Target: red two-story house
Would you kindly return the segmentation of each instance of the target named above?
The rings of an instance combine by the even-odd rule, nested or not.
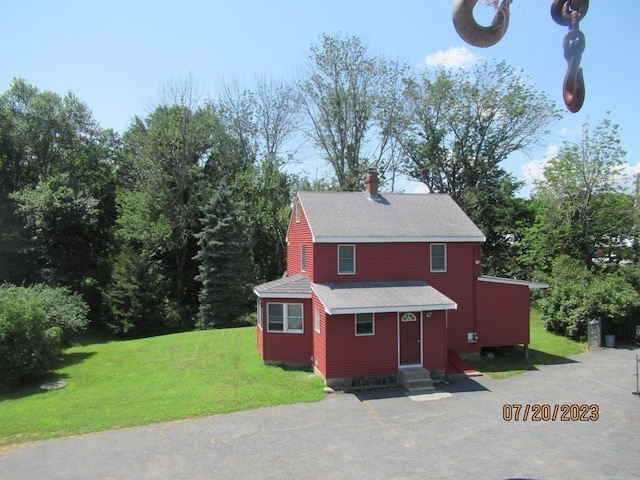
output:
[[[335,192],[299,192],[296,197],[287,236],[287,273],[280,279],[256,286],[258,314],[258,350],[265,362],[278,364],[309,365],[331,386],[343,388],[363,379],[380,377],[393,378],[403,366],[422,366],[434,375],[442,376],[448,367],[448,349],[461,353],[479,352],[481,348],[529,343],[529,288],[546,286],[517,280],[482,276],[481,270],[481,245],[486,237],[447,194],[378,194],[378,175],[372,170],[366,177],[367,192],[357,193]]]

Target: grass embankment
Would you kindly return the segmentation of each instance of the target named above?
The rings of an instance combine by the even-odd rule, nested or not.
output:
[[[543,325],[538,311],[532,309],[530,323],[530,334],[529,357],[524,359],[524,347],[520,346],[504,348],[499,349],[495,354],[495,358],[482,357],[476,360],[470,360],[469,363],[477,370],[493,378],[500,379],[509,377],[530,370],[534,370],[540,366],[568,362],[567,358],[587,351],[586,344],[574,341],[547,331]]]
[[[255,327],[201,331],[134,340],[87,344],[69,349],[65,356],[65,366],[55,371],[48,380],[63,380],[69,385],[61,390],[43,391],[36,385],[0,394],[0,445],[87,433],[115,428],[284,404],[314,401],[324,398],[321,379],[303,371],[288,371],[278,367],[264,365],[257,352]]]

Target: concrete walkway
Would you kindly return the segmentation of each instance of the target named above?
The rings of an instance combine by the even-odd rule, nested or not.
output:
[[[335,394],[318,403],[285,406],[105,432],[0,448],[0,479],[296,479],[397,479],[496,479],[519,478],[554,479],[640,479],[640,398],[630,394],[635,388],[635,356],[640,349],[603,349],[574,357],[572,363],[550,366],[499,382],[485,377],[456,377],[452,384],[430,396],[407,397],[402,391],[387,391],[362,394]],[[517,404],[528,405],[598,405],[597,421],[503,421],[503,406]]]

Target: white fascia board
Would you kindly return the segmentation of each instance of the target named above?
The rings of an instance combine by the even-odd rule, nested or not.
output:
[[[453,310],[457,309],[457,304],[454,303],[450,304],[428,305],[399,306],[377,307],[355,308],[336,308],[330,309],[325,307],[325,313],[332,315],[366,313],[381,313],[398,312],[402,313],[406,312],[425,311],[436,311]]]
[[[496,283],[526,286],[530,289],[545,289],[549,288],[549,284],[542,282],[535,282],[515,279],[498,277],[488,276],[480,276],[477,280],[492,283]]]
[[[261,298],[265,298],[290,299],[288,298],[295,299],[311,299],[311,293],[307,294],[294,293],[274,292],[259,292],[254,288],[254,293],[257,297]]]
[[[363,243],[420,243],[424,242],[433,243],[460,243],[479,242],[483,243],[486,241],[486,237],[482,236],[483,237],[320,237],[316,238],[314,235],[313,243],[350,243],[354,244]]]

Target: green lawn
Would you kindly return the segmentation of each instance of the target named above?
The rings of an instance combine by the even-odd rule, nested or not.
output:
[[[69,349],[66,354],[65,366],[55,371],[48,380],[64,380],[69,384],[66,388],[44,392],[36,385],[0,394],[0,445],[80,434],[121,427],[284,404],[315,401],[324,397],[322,380],[308,372],[287,370],[263,364],[256,350],[256,327],[191,332],[136,340],[86,344]]]
[[[494,360],[483,356],[478,360],[470,360],[469,363],[476,369],[496,379],[506,378],[530,370],[535,370],[538,366],[569,362],[568,357],[582,353],[586,351],[586,344],[573,341],[564,337],[546,331],[540,318],[539,312],[532,310],[530,324],[530,335],[529,358],[524,358],[524,348],[520,346],[499,349]]]

